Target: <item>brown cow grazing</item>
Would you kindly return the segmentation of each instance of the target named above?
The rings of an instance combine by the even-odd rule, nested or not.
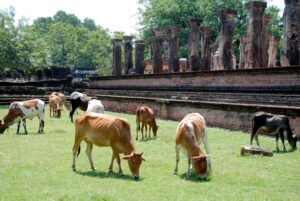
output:
[[[177,128],[176,135],[176,144],[175,148],[176,154],[176,164],[174,174],[177,174],[178,170],[179,157],[179,153],[180,149],[187,155],[188,159],[188,163],[187,178],[190,177],[192,167],[197,175],[199,179],[206,179],[210,171],[212,170],[211,167],[210,157],[209,156],[210,152],[208,144],[207,129],[205,121],[203,117],[198,113],[190,113],[185,116],[179,124]],[[204,154],[198,145],[203,141],[206,151],[207,155]],[[192,166],[191,165],[192,162]]]
[[[72,167],[75,172],[75,160],[76,154],[79,155],[80,151],[80,144],[83,139],[87,144],[86,153],[88,157],[92,170],[95,170],[94,164],[93,164],[91,152],[94,144],[101,147],[111,147],[113,152],[111,162],[109,168],[109,172],[112,172],[114,159],[116,158],[119,169],[119,173],[123,174],[121,167],[121,163],[119,153],[127,154],[122,158],[128,161],[129,168],[132,174],[132,176],[135,180],[139,180],[139,170],[142,160],[146,160],[142,156],[142,154],[137,153],[134,142],[131,135],[130,130],[130,126],[128,122],[124,119],[109,115],[103,114],[91,113],[87,112],[82,114],[76,119],[75,124],[75,140],[73,148],[73,163]]]
[[[62,103],[67,109],[68,110],[70,111],[71,109],[71,103],[69,102],[68,101],[66,97],[63,93],[59,92],[52,92],[50,96],[53,95],[55,95],[61,98],[62,102]]]
[[[25,133],[26,134],[28,133],[26,127],[26,119],[32,119],[36,116],[38,116],[39,120],[39,128],[38,133],[43,133],[44,123],[44,101],[43,101],[39,99],[32,99],[34,100],[20,101],[15,101],[10,104],[8,114],[2,119],[4,120],[0,120],[0,133],[3,133],[7,128],[15,123],[18,123],[17,132],[18,135],[20,127],[21,122],[22,120]]]
[[[63,104],[63,101],[59,96],[55,95],[50,95],[49,97],[49,101],[50,119],[52,114],[54,118],[55,116],[59,118],[61,117],[61,112]]]
[[[255,113],[252,118],[252,132],[250,140],[250,142],[251,146],[254,138],[255,138],[257,145],[260,146],[259,143],[258,138],[258,134],[262,132],[273,133],[275,134],[276,140],[276,150],[279,151],[278,143],[279,137],[280,136],[283,146],[283,150],[286,151],[286,149],[284,141],[285,138],[284,133],[286,133],[286,136],[289,143],[293,150],[297,149],[296,148],[297,139],[295,135],[292,134],[292,131],[289,124],[289,120],[287,116],[283,115],[278,115],[264,112],[260,111],[260,112]]]
[[[156,123],[155,117],[152,109],[146,106],[140,106],[136,111],[136,140],[138,140],[138,131],[141,130],[142,136],[142,140],[144,140],[144,127],[146,132],[145,135],[146,139],[147,137],[147,125],[149,125],[149,132],[148,136],[150,139],[150,135],[151,129],[155,138],[157,134],[158,127]],[[142,127],[140,127],[140,121],[142,125]]]

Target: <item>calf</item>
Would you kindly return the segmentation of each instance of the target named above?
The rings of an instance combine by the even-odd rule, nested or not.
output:
[[[86,112],[102,113],[103,115],[104,111],[104,107],[101,102],[100,100],[93,99],[88,102],[88,106]]]
[[[114,159],[116,158],[119,169],[119,173],[123,174],[121,167],[120,158],[119,153],[127,154],[122,158],[128,161],[129,168],[132,174],[132,177],[137,180],[139,179],[139,169],[143,159],[142,154],[137,153],[130,131],[130,126],[128,122],[124,119],[109,115],[103,114],[99,114],[86,112],[81,115],[76,119],[75,124],[75,140],[73,148],[73,163],[72,167],[75,172],[75,157],[79,155],[80,151],[80,144],[83,139],[87,144],[86,151],[92,170],[95,170],[91,155],[92,149],[94,144],[101,147],[111,147],[113,152],[111,162],[109,168],[109,172],[112,172]]]
[[[287,116],[283,115],[279,115],[263,112],[259,112],[255,113],[252,118],[252,132],[250,140],[250,142],[251,146],[254,138],[255,138],[257,144],[259,147],[258,134],[262,132],[273,133],[274,133],[276,138],[276,150],[279,151],[278,143],[279,137],[280,136],[283,146],[284,151],[286,151],[285,143],[284,142],[285,138],[284,133],[286,133],[286,136],[289,143],[293,150],[297,148],[296,147],[297,140],[296,136],[292,134],[292,131],[289,124],[289,120]]]
[[[152,109],[146,106],[140,106],[136,111],[136,140],[138,140],[138,131],[141,130],[142,136],[142,140],[144,140],[144,127],[146,132],[145,136],[147,139],[147,125],[149,125],[149,132],[148,136],[150,139],[150,135],[151,129],[155,138],[157,134],[158,127],[156,123],[155,117]],[[140,127],[140,126],[140,121],[142,125],[142,127]]]
[[[66,97],[63,93],[59,92],[52,92],[50,96],[52,95],[56,95],[57,96],[61,99],[62,103],[67,109],[68,110],[70,111],[71,110],[71,106],[70,102],[68,102]]]
[[[211,169],[211,164],[209,156],[210,152],[208,144],[207,129],[205,121],[203,117],[198,113],[190,113],[185,116],[179,124],[177,128],[176,135],[176,144],[175,148],[176,154],[176,164],[174,174],[177,174],[178,170],[179,156],[179,151],[181,150],[187,155],[188,159],[188,164],[187,177],[190,177],[192,167],[197,175],[199,179],[206,179],[208,174]],[[202,141],[206,150],[207,155],[204,154],[200,148],[199,145]],[[192,166],[191,165],[192,162]]]
[[[26,134],[28,133],[26,127],[26,119],[32,119],[36,116],[38,116],[39,120],[39,128],[38,133],[43,133],[44,123],[44,107],[45,105],[43,101],[38,99],[34,99],[32,100],[22,101],[18,102],[16,101],[11,103],[9,107],[8,113],[0,122],[0,133],[3,133],[8,127],[17,122],[18,124],[17,131],[17,135],[19,132],[19,130],[20,126],[22,120],[23,122],[23,126]]]
[[[59,96],[55,95],[50,95],[49,97],[49,101],[50,119],[52,114],[54,118],[55,116],[59,118],[61,117],[61,112],[63,104],[63,101]]]
[[[79,95],[77,94],[76,96],[72,96],[75,92],[74,91],[71,95],[71,99],[70,100],[72,106],[72,110],[71,110],[69,115],[70,115],[71,122],[73,122],[73,115],[76,109],[79,108],[84,111],[86,111],[88,107],[88,104],[90,100],[94,99],[96,98],[90,97],[88,96],[84,94],[85,95]],[[77,93],[79,93],[78,91]]]

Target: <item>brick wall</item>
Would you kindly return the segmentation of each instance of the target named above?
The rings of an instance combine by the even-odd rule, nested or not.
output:
[[[164,74],[136,75],[129,75],[105,77],[90,77],[90,87],[85,93],[96,95],[100,98],[106,110],[130,113],[134,113],[136,108],[141,105],[145,104],[153,108],[155,112],[160,118],[178,120],[182,119],[184,115],[190,112],[200,112],[206,119],[207,123],[211,126],[243,131],[250,132],[251,128],[251,118],[253,114],[258,111],[264,111],[279,114],[287,115],[290,119],[291,127],[294,129],[294,133],[300,135],[300,66],[277,68],[267,68],[239,70],[195,72]],[[173,98],[173,94],[183,94],[180,99]],[[210,94],[209,100],[204,98],[205,94]],[[185,101],[182,97],[186,96]]]

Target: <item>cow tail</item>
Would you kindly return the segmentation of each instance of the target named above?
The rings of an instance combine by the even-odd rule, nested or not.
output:
[[[81,148],[80,146],[79,146],[77,154],[77,160],[79,155],[80,154]]]
[[[136,112],[136,128],[138,132],[140,130],[140,126],[139,115],[139,107]]]

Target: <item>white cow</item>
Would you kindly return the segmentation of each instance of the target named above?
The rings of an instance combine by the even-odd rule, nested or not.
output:
[[[104,107],[101,102],[102,101],[95,99],[93,99],[88,102],[88,106],[86,112],[102,113],[103,115],[104,111]]]

